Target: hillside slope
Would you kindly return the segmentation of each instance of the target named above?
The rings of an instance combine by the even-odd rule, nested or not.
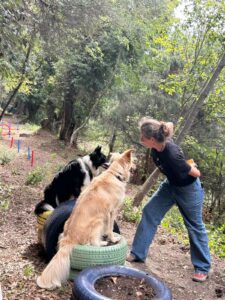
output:
[[[50,179],[47,175],[42,182],[36,186],[27,185],[25,184],[28,172],[38,167],[40,167],[48,173],[48,169],[55,165],[56,170],[59,164],[64,164],[72,158],[74,150],[66,149],[57,140],[57,139],[45,131],[41,131],[37,134],[23,136],[21,145],[29,145],[35,152],[35,161],[32,168],[26,156],[26,148],[21,146],[21,152],[18,154],[16,150],[12,161],[8,164],[0,167],[0,194],[2,203],[5,195],[6,202],[5,209],[0,211],[0,281],[2,288],[4,300],[14,300],[18,299],[22,300],[59,299],[63,300],[70,299],[72,284],[69,282],[60,289],[53,291],[43,291],[36,286],[35,278],[43,269],[45,265],[43,258],[39,255],[40,249],[37,243],[36,232],[36,219],[33,213],[34,206],[42,197],[43,193],[43,189]],[[173,299],[180,300],[201,300],[225,299],[225,261],[213,256],[213,271],[208,281],[202,284],[194,283],[191,279],[193,270],[190,260],[189,250],[177,241],[176,237],[166,231],[160,227],[152,246],[146,264],[133,263],[131,266],[155,275],[164,281],[171,289],[173,295]],[[135,225],[119,220],[122,233],[127,239],[130,246],[135,230]],[[0,141],[0,147],[8,147],[9,141],[6,139]],[[9,147],[7,151],[13,151]]]

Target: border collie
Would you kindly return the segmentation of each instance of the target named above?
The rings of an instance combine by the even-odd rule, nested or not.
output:
[[[101,151],[101,146],[98,146],[93,152],[85,156],[71,161],[54,177],[52,182],[45,188],[44,193],[44,200],[38,203],[35,208],[34,213],[37,215],[39,215],[45,211],[49,210],[53,210],[61,203],[68,200],[72,197],[77,198],[80,194],[83,187],[88,185],[94,176],[95,177],[99,172],[99,167],[106,165],[106,157]]]

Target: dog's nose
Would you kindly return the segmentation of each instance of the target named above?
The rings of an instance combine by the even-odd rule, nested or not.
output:
[[[102,166],[104,169],[108,169],[110,165],[110,164],[111,163],[107,162],[102,165]]]

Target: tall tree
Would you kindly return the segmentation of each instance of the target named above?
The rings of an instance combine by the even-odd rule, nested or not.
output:
[[[178,114],[179,118],[173,119],[177,124],[178,131],[177,142],[180,143],[189,131],[206,101],[205,101],[209,93],[212,92],[215,83],[224,68],[224,49],[222,37],[223,33],[222,23],[222,19],[225,9],[224,5],[218,3],[215,8],[211,2],[207,1],[198,2],[194,1],[191,11],[186,11],[186,20],[181,27],[175,27],[172,32],[168,32],[166,37],[157,40],[162,44],[164,53],[169,48],[170,53],[176,56],[180,55],[183,61],[181,67],[177,68],[176,72],[169,72],[166,77],[162,82],[161,87],[165,92],[171,95],[177,95],[180,104]],[[134,204],[138,205],[147,191],[155,180],[156,176],[152,174],[144,184],[141,190],[134,198]],[[215,60],[218,59],[218,64],[215,68]],[[159,173],[154,170],[154,174]],[[210,78],[208,74],[212,74]]]
[[[210,79],[206,82],[204,87],[200,94],[198,99],[194,104],[188,118],[186,119],[184,124],[179,133],[176,140],[176,141],[179,145],[185,137],[185,136],[190,130],[197,115],[201,108],[204,103],[204,101],[207,97],[213,87],[215,82],[219,76],[221,72],[225,66],[225,53],[224,53],[212,75]],[[151,187],[155,182],[157,178],[157,177],[160,173],[158,169],[155,169],[154,171],[149,177],[144,184],[139,192],[135,195],[133,203],[136,207],[140,204],[144,197]]]

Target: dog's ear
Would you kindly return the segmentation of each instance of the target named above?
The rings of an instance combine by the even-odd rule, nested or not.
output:
[[[109,160],[111,164],[113,161],[120,159],[118,158],[121,158],[122,155],[120,153],[116,152],[111,152],[110,155],[110,160]]]
[[[131,161],[132,155],[132,153],[136,150],[132,149],[128,149],[130,150],[126,150],[122,155],[122,157],[129,161]]]
[[[97,146],[94,151],[94,152],[99,153],[101,152],[101,148],[103,148],[101,146]]]

